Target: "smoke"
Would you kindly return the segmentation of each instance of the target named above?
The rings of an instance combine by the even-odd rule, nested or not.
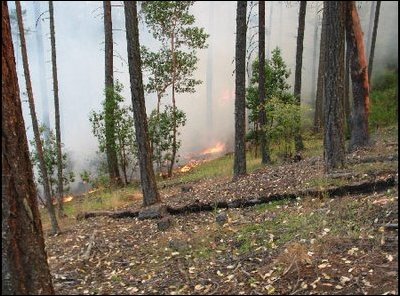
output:
[[[92,134],[88,117],[91,110],[99,110],[104,99],[104,40],[102,10],[102,3],[89,1],[54,2],[60,104],[61,112],[62,141],[65,145],[64,149],[70,153],[76,175],[87,168],[97,149],[97,142]],[[203,2],[197,1],[191,9],[196,18],[197,25],[205,28],[210,35],[208,40],[209,48],[198,51],[199,63],[194,77],[203,81],[194,94],[177,94],[177,106],[187,114],[187,124],[181,131],[182,146],[180,155],[210,147],[218,141],[225,142],[232,149],[234,126],[234,69],[236,18],[236,2],[224,1]],[[272,1],[266,3],[266,28],[272,35],[266,37],[267,54],[277,46],[281,46],[283,58],[292,72],[289,83],[293,85],[294,77],[298,12],[299,6],[298,2],[278,2]],[[51,127],[54,128],[54,105],[53,101],[48,14],[44,14],[42,25],[46,75],[39,75],[37,42],[35,28],[35,10],[32,2],[22,2],[23,8],[27,11],[24,21],[26,27],[32,30],[27,36],[28,53],[37,113],[40,119],[43,112],[40,85],[45,79]],[[374,71],[384,67],[390,61],[397,65],[398,40],[398,3],[394,1],[383,1],[382,6],[374,60]],[[127,104],[131,104],[129,75],[127,61],[124,11],[121,2],[113,2],[113,17],[115,60],[115,76],[125,87],[123,93]],[[314,101],[312,94],[316,83],[312,77],[313,66],[318,68],[318,63],[313,63],[314,32],[317,10],[322,7],[322,2],[308,2],[307,6],[303,61],[302,98],[303,102],[310,103]],[[140,22],[140,43],[153,48],[158,45],[142,22]],[[365,35],[368,31],[370,3],[363,1],[359,10]],[[24,101],[23,112],[29,139],[33,138],[28,105]],[[146,94],[146,106],[148,115],[156,107],[156,99],[154,94]],[[249,34],[256,32],[258,8],[253,9],[254,16],[249,25]],[[212,54],[212,83],[207,84],[207,65],[209,54]],[[21,58],[17,63],[21,92],[25,92]],[[211,86],[208,92],[211,96],[212,122],[207,114],[207,87]],[[48,2],[40,2],[42,12],[48,10]],[[254,49],[252,60],[257,56],[257,49]],[[162,103],[168,104],[170,99],[166,97]],[[13,2],[9,2],[10,9],[14,8]],[[316,44],[319,46],[319,36]]]

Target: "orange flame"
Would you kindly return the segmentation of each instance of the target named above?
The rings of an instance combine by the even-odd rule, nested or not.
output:
[[[222,152],[225,150],[225,144],[221,142],[218,142],[215,146],[204,150],[201,153],[202,155],[209,154],[221,153]]]

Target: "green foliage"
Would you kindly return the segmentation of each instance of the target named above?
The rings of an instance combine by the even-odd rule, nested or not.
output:
[[[153,110],[149,117],[148,122],[148,126],[151,145],[152,150],[153,154],[153,159],[157,166],[160,171],[164,166],[168,167],[168,166],[172,160],[173,140],[174,119],[174,108],[171,106],[166,106],[164,110],[157,115],[157,110]],[[176,108],[175,109],[175,116],[177,127],[178,128],[186,124],[186,116],[184,112]],[[176,150],[180,149],[181,142],[180,140],[176,140]]]
[[[91,173],[89,171],[85,170],[81,173],[80,172],[80,177],[82,181],[82,182],[87,183],[89,183],[91,179]]]
[[[373,90],[371,94],[371,108],[370,119],[369,121],[372,128],[381,127],[396,124],[398,119],[397,116],[397,104],[398,104],[396,96],[397,80],[397,75],[396,70],[387,70],[380,75],[374,78],[373,83]]]
[[[260,108],[258,93],[258,60],[255,60],[252,65],[253,69],[250,85],[246,90],[246,106],[249,110],[249,122],[254,126],[247,136],[247,140],[252,140],[258,143],[259,135],[260,131],[266,133],[267,139],[271,144],[275,143],[282,150],[285,157],[292,155],[293,146],[292,144],[296,130],[299,124],[298,116],[300,109],[295,103],[293,95],[289,92],[290,86],[286,80],[290,76],[290,72],[281,56],[281,52],[279,48],[273,50],[271,59],[265,61],[265,73],[266,79],[265,83],[266,95],[266,101],[263,107],[266,113],[267,121],[266,125],[262,128],[258,128],[258,119]]]
[[[55,135],[53,131],[46,126],[42,124],[39,128],[40,135],[43,151],[43,155],[48,176],[52,196],[55,196],[58,192],[57,162],[57,144]],[[64,192],[68,192],[70,190],[69,185],[70,182],[74,182],[75,178],[74,174],[71,170],[67,170],[68,166],[68,160],[67,153],[63,152],[62,157],[63,181],[63,188]],[[40,169],[40,165],[39,158],[36,148],[35,141],[31,140],[30,142],[34,150],[31,153],[31,157],[32,163],[38,170],[37,182],[43,186],[44,182],[42,172]]]
[[[127,173],[128,165],[132,164],[132,170],[137,166],[137,147],[136,142],[132,107],[122,106],[124,99],[121,95],[123,88],[122,84],[117,81],[114,86],[114,89],[106,89],[106,96],[113,99],[105,100],[102,102],[103,110],[99,112],[92,111],[89,117],[89,120],[92,125],[92,131],[99,143],[99,151],[103,154],[106,150],[106,143],[107,135],[111,131],[106,129],[106,118],[107,110],[113,109],[112,116],[109,120],[113,122],[114,126],[114,134],[110,137],[116,140],[113,143],[113,149],[117,151],[118,162],[124,174],[125,182],[128,183],[129,179]]]

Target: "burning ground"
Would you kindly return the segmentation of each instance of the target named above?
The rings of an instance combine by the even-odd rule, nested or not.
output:
[[[46,237],[48,255],[56,292],[60,294],[365,294],[398,294],[398,229],[398,195],[397,186],[389,186],[384,190],[358,195],[345,195],[339,198],[330,198],[324,194],[318,197],[304,197],[294,200],[280,200],[251,207],[203,212],[172,216],[172,226],[165,231],[159,231],[155,220],[140,221],[136,218],[116,219],[99,217],[78,221],[64,228],[64,233],[55,237]],[[228,201],[234,199],[252,199],[264,194],[292,192],[309,188],[325,188],[392,177],[398,178],[397,137],[388,139],[378,139],[374,147],[349,155],[347,168],[328,177],[323,174],[321,157],[309,157],[297,163],[278,164],[262,168],[235,182],[230,177],[212,178],[184,185],[191,187],[190,192],[183,192],[179,182],[164,183],[165,188],[161,190],[163,202],[171,206],[184,206],[195,202]],[[126,209],[140,209],[141,195],[132,196]],[[187,174],[193,173],[206,164],[200,164]]]

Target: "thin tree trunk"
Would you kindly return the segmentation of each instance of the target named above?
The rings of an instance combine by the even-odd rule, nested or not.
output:
[[[344,98],[344,107],[345,115],[346,127],[347,131],[346,134],[350,134],[351,132],[350,113],[351,113],[350,100],[350,56],[349,47],[346,43],[345,64],[345,77]]]
[[[58,213],[59,217],[64,217],[65,215],[63,208],[63,172],[62,155],[61,142],[60,119],[59,105],[58,84],[57,70],[56,57],[55,29],[54,22],[54,14],[53,1],[49,1],[50,24],[50,28],[52,59],[53,86],[54,95],[55,115],[56,144],[57,146],[57,161],[58,193]]]
[[[146,110],[144,97],[144,93],[142,77],[140,52],[139,35],[137,15],[136,1],[124,1],[127,47],[129,68],[133,109],[134,115],[136,137],[138,148],[138,154],[143,195],[143,205],[148,206],[160,202],[160,197],[157,188],[153,167],[148,134]]]
[[[236,93],[235,98],[235,141],[234,164],[234,179],[235,179],[246,174],[246,162],[245,139],[245,70],[246,48],[246,15],[247,1],[237,1],[236,34],[236,48],[235,59],[236,63],[235,70],[236,77],[235,82]]]
[[[172,65],[173,70],[172,77],[172,93],[173,115],[173,136],[172,151],[172,155],[169,168],[168,169],[168,177],[172,177],[172,172],[175,161],[176,154],[177,150],[177,143],[176,139],[177,135],[177,131],[176,110],[175,87],[176,71],[176,67],[175,46],[175,38],[174,34],[172,34],[171,39],[171,43]]]
[[[302,64],[303,46],[305,23],[306,9],[307,1],[300,1],[299,18],[298,32],[297,39],[296,62],[295,78],[294,93],[295,99],[297,104],[299,108],[297,116],[298,120],[298,125],[296,129],[295,136],[295,149],[297,153],[305,148],[301,136],[301,117],[300,113],[301,99]]]
[[[269,154],[267,148],[266,135],[263,129],[266,123],[266,115],[264,106],[266,98],[265,97],[265,1],[259,1],[259,58],[259,80],[258,84],[259,98],[259,105],[260,109],[259,116],[259,121],[260,131],[256,130],[256,136],[259,131],[260,133],[260,142],[262,162],[264,164],[268,163],[270,160]],[[255,151],[259,150],[258,149],[257,144],[258,141],[256,141],[256,147]]]
[[[375,9],[377,4],[376,2],[378,1],[371,1],[370,16],[369,24],[368,29],[368,33],[366,41],[367,41],[367,48],[366,46],[367,53],[367,57],[371,56],[370,55],[371,41],[372,33],[374,25],[374,21]]]
[[[323,94],[324,96],[323,88],[324,90],[324,85],[325,65],[324,65],[326,50],[326,44],[327,40],[326,33],[326,22],[323,15],[322,22],[320,44],[319,62],[318,71],[317,87],[315,103],[314,124],[314,131],[319,133],[322,129],[324,118],[323,109],[324,99]]]
[[[42,145],[36,113],[35,108],[32,88],[29,67],[25,38],[22,16],[20,1],[15,1],[16,6],[21,45],[21,50],[23,62],[24,73],[28,98],[30,111],[32,120],[32,125],[34,133],[35,142],[38,155],[40,168],[43,178],[43,182],[44,192],[47,204],[47,209],[49,213],[52,228],[51,233],[55,234],[60,232],[54,208],[52,202],[51,190],[49,184],[49,180],[44,158]]]
[[[346,5],[346,35],[347,45],[349,46],[351,75],[353,94],[353,106],[351,118],[351,132],[350,151],[358,147],[363,147],[369,145],[368,119],[369,111],[369,88],[367,64],[363,35],[359,18],[355,4],[355,1],[349,1]]]
[[[368,79],[370,86],[371,88],[372,86],[371,79],[373,64],[374,55],[376,39],[377,35],[377,31],[379,22],[379,17],[380,13],[381,1],[377,1],[375,12],[375,16],[374,25],[373,31],[371,44],[369,57],[368,72]]]
[[[345,1],[324,1],[324,18],[326,21],[326,35],[330,37],[327,40],[327,50],[325,58],[326,72],[326,76],[324,90],[324,96],[325,100],[324,105],[325,120],[324,139],[324,150],[325,168],[327,172],[340,168],[344,165],[345,155],[345,148],[343,130],[343,107],[344,85],[344,61],[345,19]]]
[[[2,1],[2,8],[2,146],[2,295],[37,295],[41,294],[50,295],[54,294],[46,253],[36,191],[23,118],[17,74],[8,12],[7,1]]]
[[[105,113],[106,145],[108,168],[112,184],[121,185],[121,180],[119,172],[117,154],[115,144],[115,126],[114,113],[115,105],[113,93],[114,88],[113,69],[113,43],[112,28],[111,5],[111,1],[103,1],[104,17],[105,46],[105,71],[106,105]]]

